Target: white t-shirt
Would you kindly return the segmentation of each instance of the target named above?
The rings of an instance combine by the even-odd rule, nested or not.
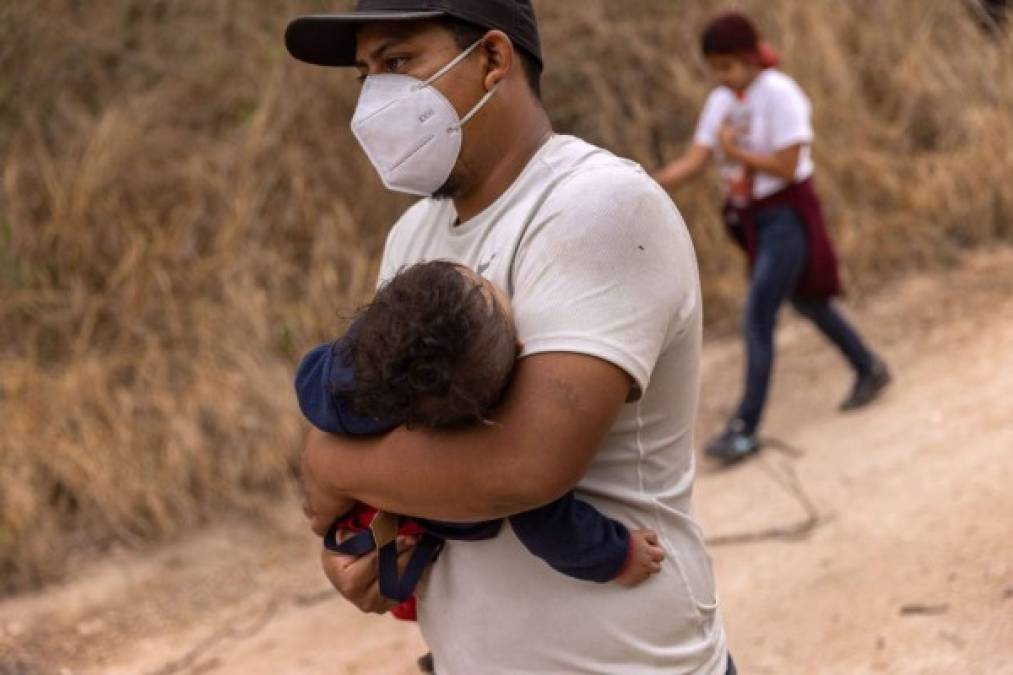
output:
[[[810,147],[814,137],[811,121],[811,104],[807,96],[793,79],[779,70],[769,68],[762,71],[739,99],[730,88],[721,86],[711,92],[702,110],[693,142],[715,151],[719,164],[722,160],[719,138],[720,128],[737,108],[744,107],[747,131],[744,135],[744,146],[748,151],[764,154],[772,154],[797,144],[803,144],[794,182],[803,181],[813,175],[814,167]],[[757,172],[753,182],[753,198],[760,199],[775,193],[787,186],[787,182],[773,175]]]
[[[437,259],[457,261],[477,270],[510,294],[525,356],[548,352],[576,352],[607,360],[628,372],[644,394],[625,406],[578,487],[579,496],[630,527],[656,529],[667,554],[662,571],[635,589],[576,580],[558,573],[525,549],[508,526],[493,541],[449,543],[419,588],[419,621],[441,675],[587,673],[723,675],[726,665],[725,633],[718,614],[711,563],[692,514],[693,430],[697,402],[702,308],[695,254],[684,221],[667,195],[639,166],[570,136],[554,136],[541,148],[512,186],[479,216],[458,226],[453,201],[422,200],[407,212],[389,234],[380,279],[390,278],[404,264]]]

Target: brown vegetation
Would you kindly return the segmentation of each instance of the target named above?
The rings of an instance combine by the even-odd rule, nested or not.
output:
[[[339,318],[369,295],[384,231],[409,202],[384,193],[347,129],[357,91],[351,74],[292,63],[279,41],[287,17],[334,6],[325,2],[133,0],[81,3],[71,0],[18,0],[0,10],[0,590],[34,584],[63,569],[69,548],[171,535],[224,507],[251,508],[290,486],[300,427],[289,380],[299,350],[339,328]],[[963,248],[1013,236],[1013,47],[984,33],[960,3],[755,0],[729,3],[754,12],[816,105],[818,177],[851,281],[861,290],[908,269],[941,269]],[[560,131],[575,133],[652,167],[682,150],[709,85],[695,37],[714,4],[700,0],[585,0],[579,3],[541,1],[547,57],[546,102]],[[676,194],[697,241],[711,319],[729,316],[741,291],[742,265],[719,229],[714,188],[703,184]]]

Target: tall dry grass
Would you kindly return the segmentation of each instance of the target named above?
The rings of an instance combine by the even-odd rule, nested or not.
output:
[[[0,589],[36,584],[64,570],[69,550],[169,536],[227,509],[259,509],[290,487],[301,424],[290,391],[291,370],[301,349],[338,329],[340,316],[369,295],[384,231],[409,202],[384,193],[346,128],[357,96],[350,73],[309,68],[289,61],[279,41],[287,17],[332,8],[335,3],[153,0],[12,0],[0,10]],[[754,0],[728,3],[754,13],[816,105],[818,175],[851,281],[861,290],[908,269],[943,269],[962,248],[1011,239],[1013,206],[1013,48],[984,35],[959,2]],[[539,1],[547,53],[546,102],[560,131],[575,133],[653,167],[683,149],[708,88],[707,73],[697,53],[697,33],[715,6],[702,0],[584,0],[579,3]],[[741,263],[720,232],[713,186],[701,183],[676,194],[698,244],[710,317],[720,319],[736,307],[742,286]]]

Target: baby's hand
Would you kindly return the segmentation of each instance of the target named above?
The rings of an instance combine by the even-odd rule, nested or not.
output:
[[[657,534],[650,530],[631,530],[630,535],[630,548],[628,565],[614,581],[627,588],[632,588],[640,584],[650,576],[660,571],[662,562],[665,557],[665,551],[659,546]]]

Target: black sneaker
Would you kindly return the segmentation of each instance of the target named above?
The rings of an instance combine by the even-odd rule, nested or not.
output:
[[[850,411],[859,409],[874,401],[891,382],[892,377],[885,363],[877,360],[868,372],[857,377],[854,385],[849,395],[840,405],[840,411]]]
[[[417,664],[421,673],[428,675],[435,675],[435,667],[432,653],[428,653],[417,659]]]
[[[720,461],[729,464],[739,461],[759,451],[760,445],[755,433],[747,433],[745,423],[739,419],[733,419],[728,425],[724,432],[710,441],[706,447],[705,452],[709,457]]]

